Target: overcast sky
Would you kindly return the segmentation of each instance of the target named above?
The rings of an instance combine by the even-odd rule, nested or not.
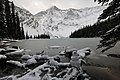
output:
[[[78,9],[86,7],[96,6],[99,5],[92,0],[9,0],[12,1],[16,4],[14,5],[16,5],[24,8],[28,10],[33,14],[35,14],[41,11],[43,11],[51,7],[52,6],[56,6],[61,9],[75,8]]]

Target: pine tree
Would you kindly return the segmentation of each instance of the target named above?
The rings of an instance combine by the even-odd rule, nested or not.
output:
[[[4,19],[4,0],[0,0],[0,38],[4,38],[5,34],[5,30]]]
[[[104,47],[105,48],[101,51],[103,52],[115,46],[118,41],[120,41],[120,21],[119,23],[120,19],[120,0],[113,0],[109,3],[109,7],[108,5],[107,9],[105,9],[101,15],[100,14],[99,21],[103,19],[111,20],[115,20],[117,23],[118,24],[114,25],[112,29],[111,29],[101,36],[102,40],[101,39],[99,46],[98,44],[98,48],[100,48]],[[94,0],[97,1],[100,3],[102,3],[102,5],[109,2],[111,0]]]
[[[4,34],[3,25],[4,24],[3,19],[3,0],[0,0],[0,38],[3,38]]]
[[[16,13],[16,18],[15,16],[16,22],[16,34],[15,32],[16,36],[15,34],[16,39],[20,39],[22,35],[21,34],[20,22],[19,21],[18,13]]]
[[[15,7],[13,2],[9,2],[8,0],[0,0],[0,38],[5,39],[3,38],[16,39],[20,39],[25,38],[24,33],[23,35],[24,32],[22,28],[21,30],[19,18],[17,13],[15,11]]]
[[[12,24],[11,28],[12,34],[12,38],[15,39],[18,37],[16,36],[17,30],[17,21],[16,23],[17,19],[16,20],[17,17],[16,16],[14,3],[12,1],[11,6],[12,11],[11,9],[12,14],[11,12]]]
[[[29,39],[28,32],[26,32],[26,39]]]
[[[25,39],[24,31],[23,24],[22,22],[21,24],[21,39]]]
[[[12,32],[11,34],[12,31],[12,27],[11,29],[12,25],[12,21],[10,8],[9,1],[7,0],[5,0],[5,13],[6,25],[7,29],[6,29],[8,34],[8,38],[12,38]]]

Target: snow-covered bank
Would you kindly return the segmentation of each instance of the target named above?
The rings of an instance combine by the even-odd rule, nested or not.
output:
[[[67,63],[59,63],[54,60],[53,61],[54,57],[50,57],[46,55],[43,56],[39,54],[37,55],[27,55],[29,54],[19,57],[23,60],[24,60],[23,62],[19,61],[6,61],[13,64],[10,65],[14,66],[14,69],[12,69],[12,73],[13,72],[11,75],[6,75],[5,77],[1,77],[0,78],[2,80],[10,80],[8,79],[15,80],[28,80],[26,79],[32,80],[36,80],[41,79],[39,80],[45,79],[50,80],[52,79],[57,80],[68,80],[78,72],[75,67],[71,67],[69,62]],[[87,79],[98,80],[119,80],[120,78],[120,73],[119,64],[120,60],[119,58],[115,58],[106,56],[104,56],[101,54],[91,54],[89,57],[88,55],[86,59],[85,57],[86,65],[83,65],[82,68],[83,72],[80,73],[83,73],[82,76],[80,76],[78,75],[80,79],[77,80],[80,80],[81,78],[81,77],[87,80]],[[39,64],[38,60],[39,61],[43,60],[44,58],[45,60],[44,65]],[[29,63],[32,63],[32,60],[33,60],[33,64],[30,66],[26,65],[28,60]],[[84,48],[86,49],[78,50],[78,52],[81,52],[83,50],[90,49],[88,48]],[[16,70],[21,73],[15,73],[13,71],[15,71]],[[25,66],[20,68],[20,67],[21,64]],[[34,60],[38,61],[36,62],[38,63],[34,63]],[[16,63],[20,64],[16,67]],[[25,71],[21,72],[19,71],[21,71],[23,70]],[[0,77],[1,75],[1,73],[0,72]],[[69,51],[71,51],[70,50],[66,50]],[[93,51],[90,52],[93,53]],[[52,59],[51,60],[51,61],[48,60]],[[83,51],[86,52],[88,51]],[[74,49],[70,49],[72,50]],[[75,48],[74,50],[76,50]],[[63,50],[62,52],[64,52]],[[31,67],[32,65],[32,69]],[[25,70],[23,69],[27,69]],[[73,80],[75,80],[74,78]],[[64,76],[64,79],[63,78]],[[1,70],[0,71],[1,72]]]
[[[88,57],[87,58],[87,62],[86,66],[82,66],[83,71],[84,70],[86,70],[87,74],[88,73],[92,80],[119,80],[120,79],[120,75],[119,77],[120,73],[120,66],[119,68],[120,64],[120,59],[118,58],[112,57],[108,57],[106,54],[106,57],[104,53],[104,56],[100,54],[94,54]]]
[[[80,53],[79,51],[79,55],[73,55],[71,56],[71,60],[69,61],[77,61],[73,58],[77,57],[76,58],[78,57],[77,62],[78,60],[78,63],[74,65],[79,65],[78,67],[76,66],[76,67],[71,64],[71,62],[66,63],[62,63],[55,60],[55,57],[57,56],[50,57],[46,55],[41,54],[35,55],[24,55],[20,57],[21,58],[17,60],[19,61],[11,60],[7,60],[6,63],[10,65],[8,66],[14,66],[16,68],[18,67],[22,69],[26,69],[25,72],[25,73],[10,75],[12,76],[8,76],[0,78],[1,79],[10,80],[8,79],[15,80],[39,80],[37,79],[42,80],[67,80],[76,79],[80,77],[82,77],[81,80],[85,80],[88,79],[88,80],[91,78],[85,73],[84,73],[81,67],[83,65],[80,65],[81,63],[81,59],[84,59],[80,57]],[[83,49],[85,50],[81,50],[81,52],[86,53],[84,52],[88,49]],[[76,53],[73,50],[74,54],[77,54],[78,54],[76,50]],[[42,63],[39,61],[43,61]],[[2,58],[4,56],[3,54]]]

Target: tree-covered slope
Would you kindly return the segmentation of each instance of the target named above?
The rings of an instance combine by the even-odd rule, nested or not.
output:
[[[74,38],[89,37],[100,37],[103,39],[100,41],[100,45],[99,43],[98,48],[100,48],[104,47],[103,51],[101,52],[103,52],[115,46],[115,45],[119,40],[120,42],[120,0],[94,0],[96,1],[102,4],[102,5],[107,4],[108,6],[99,17],[98,20],[99,21],[95,24],[91,26],[87,26],[84,28],[77,31],[76,31],[70,35],[70,38]]]
[[[10,2],[7,0],[0,0],[0,39],[8,38],[9,39],[23,39],[24,38],[24,34],[23,27],[20,27],[20,23],[19,19],[18,14],[19,13],[15,12],[15,7],[13,3],[14,2]]]
[[[115,27],[113,26],[117,26],[119,24],[120,20],[120,16],[116,17],[113,17],[109,19],[99,22],[98,22],[93,25],[89,25],[72,33],[71,32],[70,38],[80,38],[85,37],[83,38],[90,37],[99,37],[104,34],[107,33],[105,32],[111,29]]]

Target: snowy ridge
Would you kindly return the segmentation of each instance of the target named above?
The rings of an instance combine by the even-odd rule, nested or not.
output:
[[[46,34],[50,35],[51,38],[56,38],[69,37],[70,34],[76,30],[77,30],[83,27],[83,26],[90,25],[94,24],[97,20],[97,19],[102,12],[105,8],[104,6],[99,6],[88,8],[79,9],[75,9],[71,8],[63,10],[56,7],[57,6],[52,6],[52,7],[46,10],[47,11],[42,11],[35,15],[33,15],[28,11],[24,9],[19,8],[17,7],[16,9],[18,12],[20,19],[23,24],[24,30],[25,30],[25,34],[28,33],[28,35],[32,36],[40,34],[40,35],[42,34]]]
[[[52,6],[52,7],[35,15],[35,18],[38,20],[39,24],[39,29],[40,27],[39,31],[41,28],[44,33],[44,31],[47,32],[49,34],[50,32],[53,36],[57,36],[58,38],[65,37],[70,37],[68,36],[72,33],[70,32],[74,32],[74,31],[79,29],[86,25],[94,24],[97,20],[98,17],[102,12],[104,8],[104,7],[99,6],[95,7],[87,8],[79,9],[75,9],[69,8],[71,9],[62,10],[56,7],[57,6]]]
[[[30,36],[38,35],[37,26],[38,28],[38,23],[36,19],[34,17],[30,12],[23,8],[17,7],[15,7],[15,8],[18,13],[20,19],[21,25],[24,29],[25,34],[26,36],[26,33]]]
[[[76,9],[72,9],[72,8],[64,10],[62,10],[56,7],[57,6],[52,6],[52,7],[35,15],[35,18],[38,20],[39,24],[39,29],[40,27],[39,31],[41,28],[44,33],[44,31],[47,32],[49,34],[50,32],[53,36],[57,36],[58,38],[65,37],[70,37],[68,36],[72,33],[70,32],[74,32],[74,31],[79,29],[86,25],[94,24],[97,20],[98,17],[102,12],[104,8],[104,7],[99,6],[90,8]]]

